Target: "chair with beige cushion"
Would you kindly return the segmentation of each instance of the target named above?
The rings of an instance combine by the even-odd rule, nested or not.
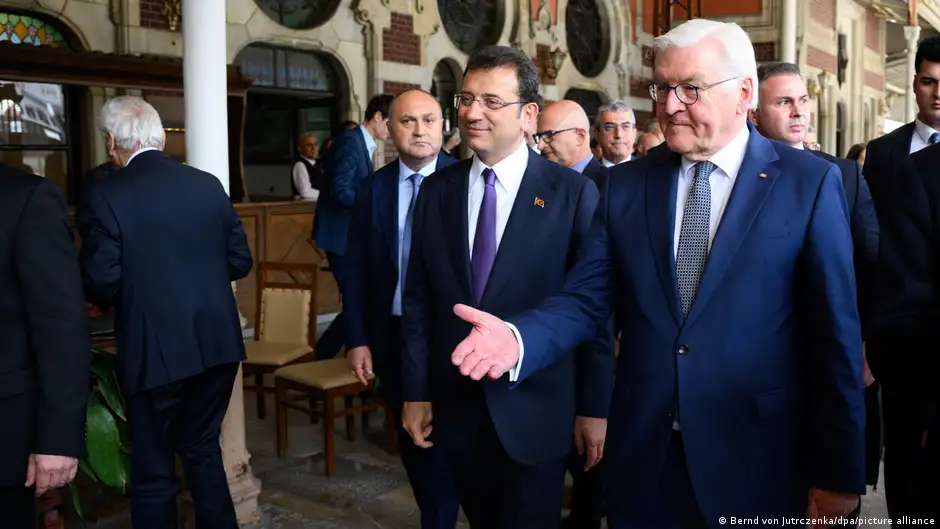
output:
[[[298,363],[280,368],[275,371],[276,413],[276,448],[278,457],[284,457],[287,451],[288,439],[287,410],[293,409],[315,417],[323,417],[324,448],[326,477],[330,477],[335,474],[335,437],[334,420],[345,416],[347,439],[351,442],[356,440],[355,414],[373,411],[386,406],[383,400],[361,400],[356,406],[354,396],[373,389],[375,385],[374,376],[370,376],[366,387],[350,372],[345,356],[321,361]],[[389,452],[395,453],[395,426],[391,419],[391,413],[386,411],[386,435]],[[337,409],[335,400],[341,397],[345,400],[342,409]],[[288,397],[288,391],[299,392],[299,396]],[[310,407],[298,403],[298,401],[309,401]],[[317,400],[323,402],[322,408],[316,405]]]
[[[258,417],[263,420],[266,415],[265,392],[273,392],[274,388],[264,386],[264,378],[279,368],[299,362],[308,362],[315,359],[316,327],[317,265],[309,264],[265,262],[258,263],[256,296],[258,301],[258,308],[255,318],[255,329],[254,340],[246,344],[247,358],[243,365],[244,376],[254,378],[254,385],[244,388],[256,392]]]

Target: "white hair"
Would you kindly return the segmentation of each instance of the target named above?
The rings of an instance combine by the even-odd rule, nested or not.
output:
[[[110,133],[114,138],[116,147],[126,151],[134,151],[144,148],[164,149],[164,129],[159,115],[154,107],[139,97],[129,96],[120,96],[107,101],[102,107],[99,123],[100,128],[103,133]]]
[[[726,59],[724,67],[719,69],[723,75],[722,79],[735,77],[751,79],[752,87],[751,109],[757,108],[759,98],[756,59],[753,46],[748,35],[738,24],[701,19],[692,19],[678,26],[665,34],[655,38],[651,44],[654,54],[669,48],[680,47],[684,48],[693,46],[708,38],[712,38],[720,43]]]

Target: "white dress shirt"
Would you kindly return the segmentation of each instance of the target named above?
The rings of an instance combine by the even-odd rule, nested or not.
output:
[[[432,162],[417,171],[412,170],[403,162],[399,159],[398,163],[399,171],[398,196],[398,247],[397,251],[398,265],[397,270],[401,271],[402,267],[403,248],[401,242],[403,238],[408,209],[410,204],[413,193],[413,184],[410,179],[410,176],[417,172],[426,178],[436,171],[437,157],[435,156]],[[401,316],[401,285],[399,280],[393,298],[392,315],[397,316]],[[399,272],[399,279],[401,275]]]
[[[911,138],[909,154],[912,154],[930,145],[929,141],[931,136],[938,131],[925,124],[916,118],[914,122],[915,130]]]
[[[618,163],[615,163],[610,161],[605,158],[602,157],[600,161],[604,167],[608,168],[612,167],[621,163],[625,163],[632,160],[632,154],[630,154],[622,161]]]
[[[506,158],[491,167],[496,175],[496,208],[497,212],[496,235],[497,251],[525,172],[527,167],[530,150],[525,141],[520,141],[519,146]],[[481,173],[488,167],[474,154],[469,176],[468,199],[468,239],[470,259],[472,260],[473,246],[477,224],[484,193],[485,183]],[[509,371],[510,383],[517,380],[524,354],[524,347],[518,330],[507,322],[519,345],[519,358],[515,367]]]
[[[306,167],[301,161],[297,161],[292,170],[292,180],[296,189],[298,190],[298,198],[302,200],[314,200],[318,199],[319,191],[313,188],[310,181],[310,177]],[[301,157],[312,165],[316,165],[316,160],[304,157]]]
[[[150,151],[161,150],[156,148],[150,147],[146,147],[138,150],[133,153],[128,159],[126,165],[125,163],[125,167],[129,165],[132,160],[140,154],[144,152]]]

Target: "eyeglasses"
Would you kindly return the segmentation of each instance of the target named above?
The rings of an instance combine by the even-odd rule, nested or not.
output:
[[[614,133],[618,128],[623,132],[627,132],[632,129],[636,128],[635,124],[631,122],[623,122],[618,124],[616,123],[610,122],[602,125],[602,129],[605,133],[610,134]]]
[[[543,141],[547,144],[552,143],[554,136],[563,132],[578,130],[575,126],[574,128],[570,128],[552,131],[545,131],[534,134],[533,138],[536,143]]]
[[[479,99],[471,94],[463,93],[455,95],[454,100],[454,106],[457,108],[470,108],[474,102],[479,100],[483,106],[491,110],[498,110],[510,105],[521,104],[525,104],[528,102],[522,101],[505,102],[501,99],[493,96],[485,96]]]
[[[698,86],[687,83],[682,83],[672,86],[661,84],[653,84],[649,85],[649,93],[652,100],[658,104],[665,104],[668,98],[670,92],[674,92],[681,103],[688,105],[694,104],[699,100],[700,92],[707,90],[713,87],[737,78],[738,77],[732,77],[704,86]]]

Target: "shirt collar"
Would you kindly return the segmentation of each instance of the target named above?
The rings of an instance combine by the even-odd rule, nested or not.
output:
[[[128,159],[126,165],[125,163],[125,167],[130,164],[133,159],[143,152],[159,150],[159,149],[151,147],[146,147],[138,150],[133,153]]]
[[[377,145],[374,139],[364,126],[359,125],[360,132],[362,133],[364,141],[371,158],[375,150]]]
[[[314,165],[317,163],[315,159],[313,159],[301,156],[302,159],[313,165]]]
[[[588,156],[573,165],[571,168],[579,172],[579,173],[583,173],[583,172],[587,166],[594,158],[593,154],[589,154]]]
[[[610,161],[605,158],[602,157],[601,160],[600,160],[603,166],[608,168],[612,167],[621,163],[624,163],[632,160],[633,156],[634,155],[630,154],[622,161],[618,163],[615,163]]]
[[[734,181],[741,166],[747,149],[749,134],[746,124],[739,133],[728,144],[713,155],[709,160],[719,168],[725,176]],[[684,178],[690,178],[689,172],[697,162],[689,160],[683,157],[681,163],[681,171],[680,175]]]
[[[495,173],[497,180],[506,190],[512,194],[517,193],[520,186],[524,174],[527,168],[530,150],[525,141],[521,139],[518,147],[508,156],[491,167]],[[482,179],[482,172],[488,167],[474,154],[470,175],[470,187],[472,188],[477,179]]]
[[[930,145],[930,138],[934,133],[938,131],[925,124],[919,119],[915,119],[914,123],[915,125],[915,130],[927,145]]]
[[[408,180],[415,171],[410,168],[399,158],[398,161],[400,183]],[[421,168],[417,173],[425,177],[429,176],[436,171],[437,157],[434,157],[433,161]]]

